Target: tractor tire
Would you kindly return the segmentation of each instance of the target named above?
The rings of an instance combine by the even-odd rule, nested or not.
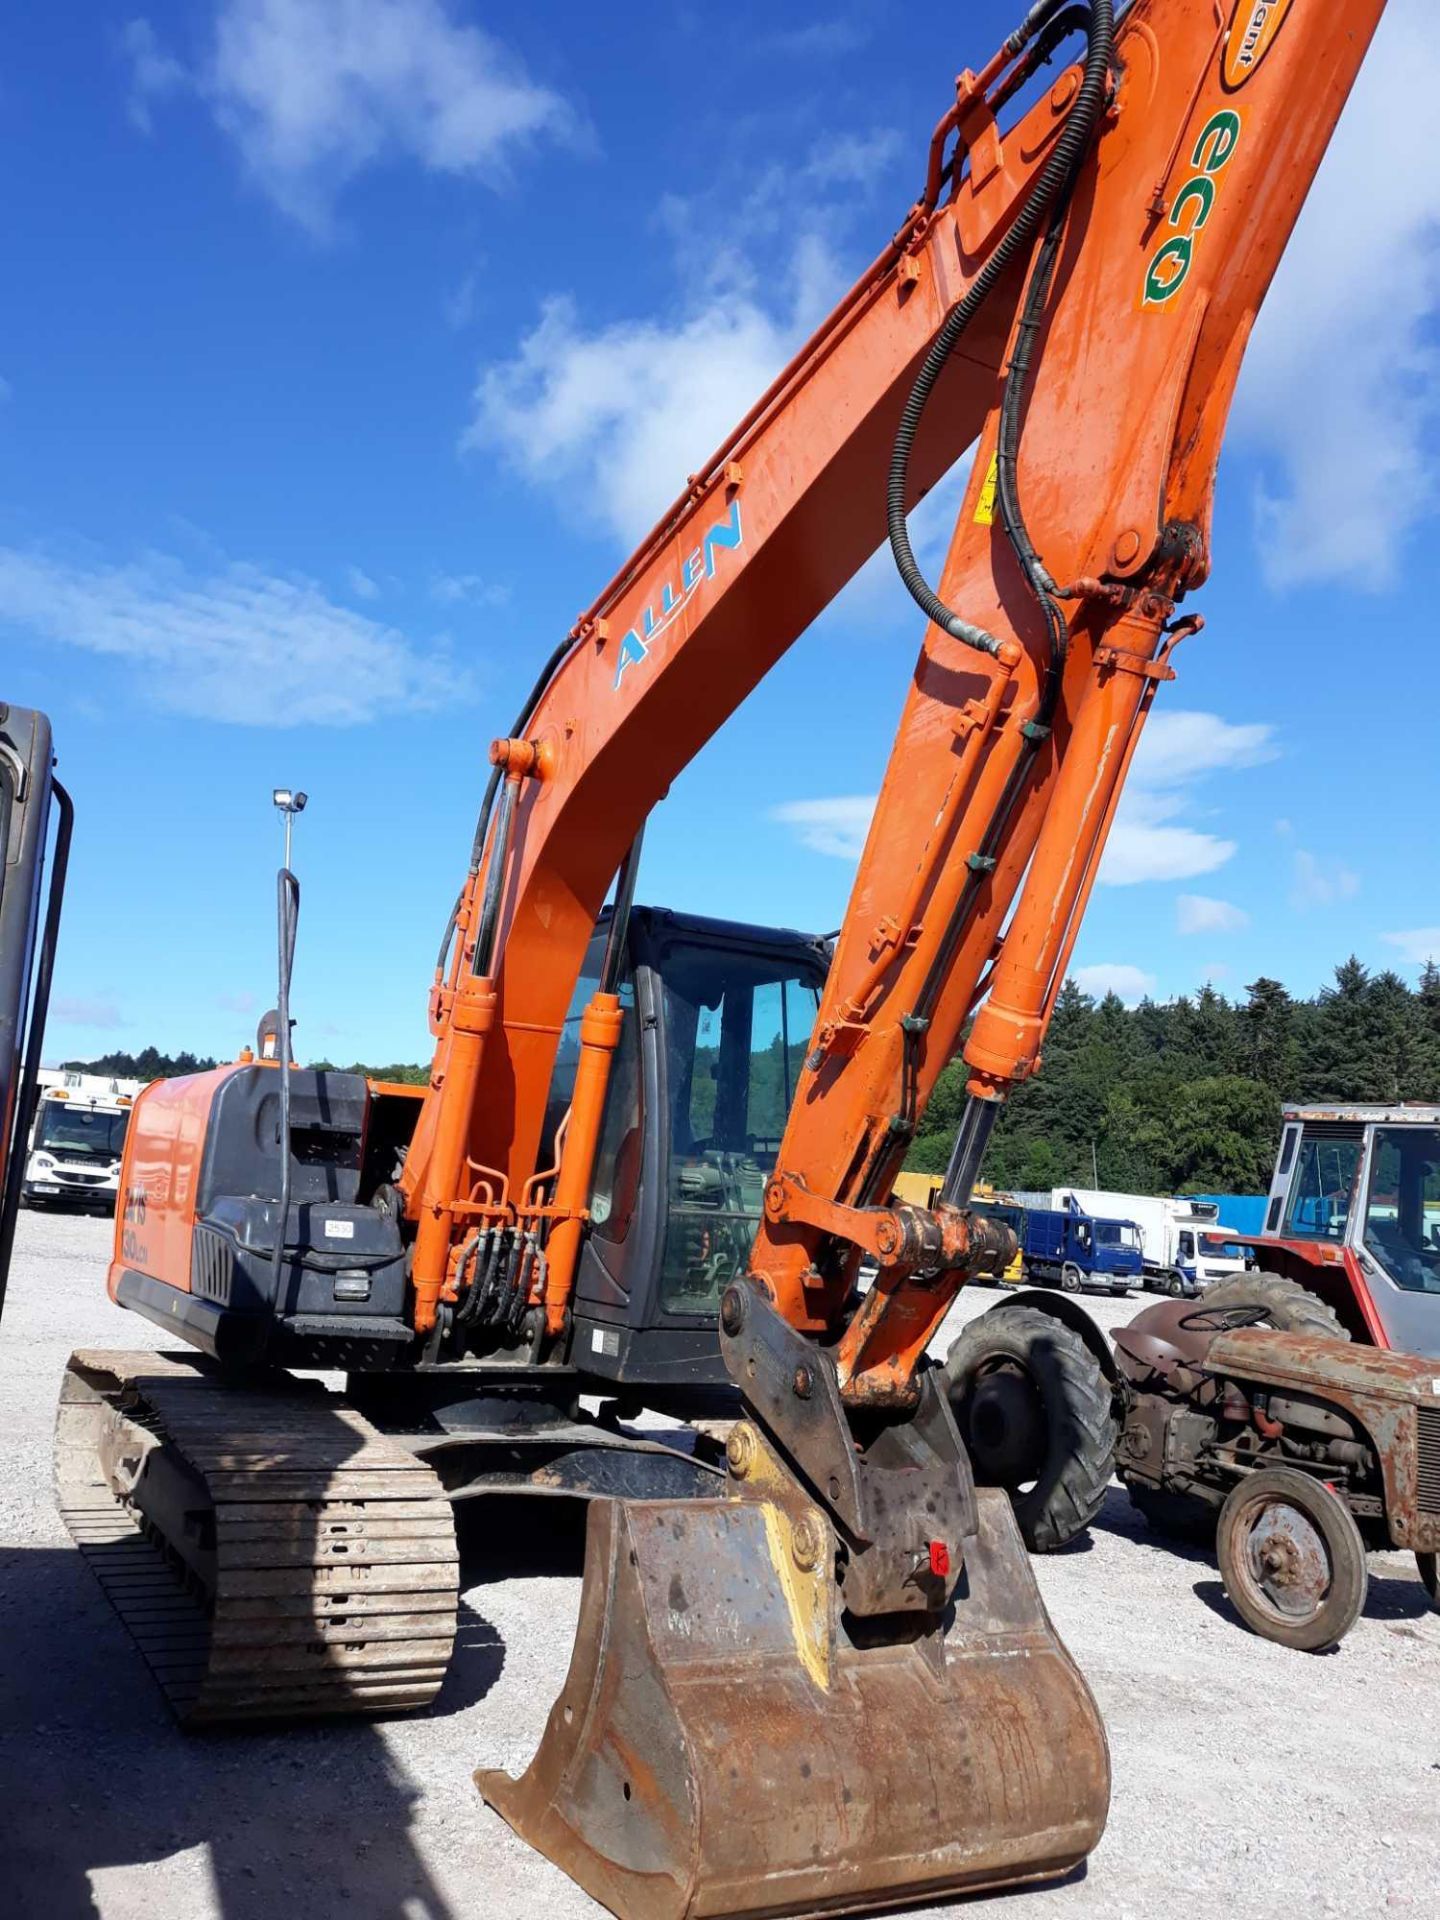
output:
[[[1264,1308],[1270,1325],[1278,1331],[1303,1333],[1348,1342],[1350,1337],[1331,1307],[1293,1280],[1273,1273],[1254,1272],[1221,1281],[1205,1290],[1198,1305],[1203,1312],[1216,1308]]]
[[[1100,1509],[1112,1474],[1118,1431],[1110,1385],[1081,1335],[1042,1309],[994,1309],[971,1322],[951,1348],[945,1366],[952,1408],[979,1484],[1002,1487],[1009,1493],[1025,1546],[1035,1553],[1056,1552],[1083,1533]]]
[[[1339,1643],[1363,1609],[1368,1585],[1367,1554],[1356,1522],[1345,1503],[1319,1480],[1291,1467],[1262,1467],[1247,1475],[1231,1490],[1221,1510],[1217,1533],[1217,1555],[1226,1593],[1246,1624],[1264,1638],[1302,1651],[1322,1651]]]
[[[1131,1503],[1153,1531],[1190,1544],[1213,1547],[1219,1508],[1196,1495],[1157,1488],[1147,1483],[1121,1476]]]
[[[1437,1562],[1440,1558],[1436,1553],[1416,1551],[1415,1557],[1420,1578],[1429,1598],[1433,1609],[1440,1611],[1440,1573],[1437,1573]]]

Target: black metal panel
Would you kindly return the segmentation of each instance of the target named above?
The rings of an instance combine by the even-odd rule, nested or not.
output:
[[[226,1266],[224,1303],[242,1311],[267,1311],[282,1316],[341,1313],[354,1318],[397,1319],[403,1317],[406,1285],[403,1245],[397,1220],[374,1209],[340,1202],[299,1202],[289,1209],[282,1274],[282,1298],[275,1300],[273,1254],[278,1202],[222,1195],[198,1225],[192,1264],[192,1289],[210,1295],[220,1268]]]
[[[360,1170],[369,1096],[364,1076],[336,1071],[300,1069],[291,1071],[291,1200],[296,1202],[355,1201],[359,1193]],[[279,1072],[275,1067],[256,1064],[230,1073],[217,1090],[208,1121],[197,1199],[198,1212],[208,1215],[224,1196],[274,1198],[280,1191],[279,1128]]]
[[[272,1323],[268,1315],[238,1313],[193,1296],[150,1276],[126,1268],[121,1275],[116,1290],[118,1303],[182,1338],[205,1353],[224,1362],[257,1362],[267,1349]]]

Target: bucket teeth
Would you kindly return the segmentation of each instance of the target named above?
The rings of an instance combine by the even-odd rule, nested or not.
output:
[[[952,1614],[927,1634],[907,1615],[893,1634],[850,1635],[827,1571],[820,1620],[782,1566],[789,1535],[766,1499],[592,1504],[578,1636],[569,1674],[531,1768],[518,1780],[498,1771],[475,1775],[481,1792],[517,1832],[624,1920],[858,1912],[1067,1874],[1088,1855],[1102,1833],[1109,1797],[1109,1749],[1094,1701],[1046,1615],[1005,1494],[985,1491]]]

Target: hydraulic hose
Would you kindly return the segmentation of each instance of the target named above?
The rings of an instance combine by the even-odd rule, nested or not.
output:
[[[1114,37],[1113,0],[1090,0],[1089,33],[1081,87],[1055,148],[1025,205],[966,293],[947,316],[923,362],[897,428],[887,485],[887,517],[890,545],[903,583],[929,620],[961,642],[991,654],[998,652],[999,641],[946,605],[925,580],[910,543],[906,520],[910,460],[919,424],[934,387],[953,351],[1011,265],[1033,241],[1047,212],[1063,213],[1106,97]],[[1000,460],[1002,468],[1007,451],[1013,463],[1024,383],[1013,360],[1005,394],[1017,393],[1013,412],[1002,406]],[[1040,5],[1010,39],[1020,45],[1041,28],[1056,9]],[[1048,292],[1054,264],[1051,258],[1036,311]],[[1006,411],[1010,411],[1011,444],[1006,443]],[[1019,510],[1012,486],[1008,507]],[[1002,499],[1007,534],[1014,538]],[[1030,291],[1041,276],[1039,260]]]
[[[951,310],[923,362],[897,429],[887,484],[887,517],[891,547],[901,579],[928,619],[962,642],[994,656],[998,639],[948,607],[925,581],[909,541],[905,510],[911,452],[925,406],[950,355],[1002,277],[1049,216],[1047,229],[1029,278],[1003,395],[997,439],[997,494],[1002,525],[1045,617],[1051,653],[1036,712],[1025,728],[1025,753],[1017,760],[929,967],[905,1027],[905,1062],[910,1068],[980,891],[1050,727],[1059,697],[1069,632],[1054,598],[1055,588],[1025,528],[1016,478],[1021,416],[1033,350],[1051,288],[1070,197],[1107,93],[1114,38],[1114,0],[1088,0],[1087,49],[1080,91],[1055,149],[1019,215],[962,300]],[[993,1102],[968,1101],[946,1185],[950,1205],[968,1198],[995,1116]],[[894,1137],[913,1134],[916,1100],[915,1074],[901,1076],[908,1093],[869,1158],[853,1204],[869,1204]],[[1011,59],[1041,33],[1054,45],[1077,13],[1042,0],[1005,44]],[[1050,49],[1042,40],[1034,58]]]
[[[575,645],[574,636],[567,635],[555,648],[542,669],[509,732],[510,739],[523,737],[537,707],[555,674]],[[503,771],[497,766],[492,771],[486,786],[473,835],[469,871],[471,878],[479,871],[490,820]],[[457,898],[446,925],[436,963],[436,974],[444,975],[461,903]]]

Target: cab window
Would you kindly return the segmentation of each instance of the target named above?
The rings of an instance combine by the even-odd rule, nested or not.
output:
[[[716,1310],[722,1288],[745,1267],[761,1212],[765,1183],[774,1163],[818,1009],[820,982],[788,960],[720,948],[673,949],[664,962],[664,1025],[670,1122],[670,1188],[660,1296],[665,1311],[706,1315]]]
[[[1287,1237],[1341,1241],[1345,1236],[1361,1149],[1361,1135],[1357,1128],[1353,1133],[1306,1134],[1295,1165],[1282,1235]]]
[[[1440,1292],[1440,1129],[1396,1127],[1376,1130],[1366,1201],[1363,1244],[1397,1284],[1409,1291]]]

